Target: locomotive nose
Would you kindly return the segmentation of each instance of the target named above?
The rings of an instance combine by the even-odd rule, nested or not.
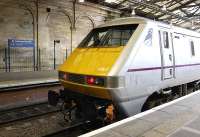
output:
[[[77,48],[70,56],[63,65],[60,66],[59,71],[66,72],[74,74],[90,75],[101,76],[107,76],[113,66],[116,62],[124,47],[120,46],[122,47],[106,48]]]

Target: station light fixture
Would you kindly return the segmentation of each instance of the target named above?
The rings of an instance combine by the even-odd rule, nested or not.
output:
[[[54,43],[60,43],[60,40],[54,40]]]
[[[162,10],[165,11],[167,10],[166,5],[163,5]]]
[[[131,13],[131,15],[136,15],[134,8]]]
[[[113,3],[117,1],[115,0],[105,0],[105,2],[109,3]]]
[[[81,3],[85,2],[85,0],[79,0],[80,4]]]

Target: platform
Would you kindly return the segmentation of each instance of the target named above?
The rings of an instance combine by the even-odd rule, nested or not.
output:
[[[154,108],[145,112],[138,114],[134,116],[115,123],[94,131],[80,136],[81,137],[167,137],[199,137],[200,135],[200,91],[196,91],[186,96],[180,98],[173,101],[160,106]]]
[[[34,84],[45,83],[58,81],[58,75],[57,71],[37,71],[33,72],[14,72],[4,73],[0,73],[0,89],[3,88],[19,86]]]
[[[31,104],[36,104],[47,101],[48,90],[56,90],[61,88],[59,84],[55,84],[58,82],[58,76],[57,71],[38,71],[34,72],[18,72],[0,73],[0,111],[5,110],[3,109],[8,109],[21,106],[25,106]],[[22,87],[26,87],[24,90],[20,89]],[[9,91],[15,91],[16,90],[17,92],[6,92]],[[44,86],[49,84],[53,86]],[[27,91],[25,92],[18,92],[19,91]],[[41,83],[43,85],[40,88]],[[37,85],[39,86],[37,88],[36,84]]]

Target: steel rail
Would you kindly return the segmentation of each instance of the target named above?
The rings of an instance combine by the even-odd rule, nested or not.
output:
[[[27,106],[19,107],[11,109],[0,111],[0,127],[8,124],[12,124],[12,123],[21,121],[31,119],[33,118],[42,116],[47,115],[54,113],[60,112],[60,109],[53,107],[49,106],[47,102],[45,103],[43,103],[35,104]]]

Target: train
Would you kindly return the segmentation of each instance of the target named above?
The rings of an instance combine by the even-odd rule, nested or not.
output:
[[[65,103],[62,108],[66,110],[67,114],[71,114],[73,110],[76,117],[82,117],[87,120],[90,120],[98,118],[104,121],[110,122],[137,114],[141,112],[152,108],[161,104],[195,91],[200,88],[200,47],[199,43],[200,39],[200,35],[198,32],[164,23],[139,17],[128,17],[124,18],[120,18],[109,21],[91,30],[91,32],[87,35],[64,63],[58,69],[59,80],[64,87],[65,88],[58,93],[50,90],[48,96],[50,104],[55,105],[61,100]]]

